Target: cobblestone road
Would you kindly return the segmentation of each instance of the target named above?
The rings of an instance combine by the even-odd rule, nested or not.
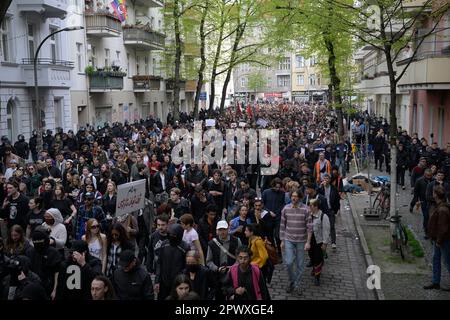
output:
[[[343,200],[340,214],[336,217],[337,246],[337,250],[333,251],[331,247],[327,249],[328,253],[328,259],[326,259],[321,278],[321,284],[319,287],[314,285],[314,279],[310,274],[311,269],[306,267],[309,258],[305,258],[305,271],[301,283],[303,290],[303,295],[299,297],[292,294],[287,294],[286,289],[288,285],[287,267],[283,264],[278,265],[274,273],[272,281],[269,287],[272,299],[277,300],[369,300],[376,299],[374,293],[366,288],[366,266],[363,255],[350,211],[345,210],[346,200]]]

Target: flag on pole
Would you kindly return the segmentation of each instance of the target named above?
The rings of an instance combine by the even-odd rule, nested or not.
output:
[[[239,118],[242,114],[239,102],[237,102],[236,109],[236,114]]]
[[[250,104],[248,104],[246,110],[247,114],[249,118],[252,118],[252,110]]]
[[[111,5],[114,10],[115,14],[120,21],[121,22],[125,21],[127,18],[127,12],[125,2],[125,0],[113,0],[111,3]]]

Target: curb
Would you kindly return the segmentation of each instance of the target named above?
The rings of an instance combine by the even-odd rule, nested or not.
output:
[[[374,263],[369,250],[366,239],[363,232],[361,225],[359,221],[359,217],[357,215],[356,210],[353,210],[354,206],[351,199],[351,195],[347,194],[347,198],[351,213],[352,213],[353,219],[358,235],[360,242],[361,247],[363,251],[364,257],[366,263],[366,267],[371,266],[369,265],[374,265]],[[373,290],[375,296],[377,300],[385,300],[385,297],[381,289],[377,290]]]

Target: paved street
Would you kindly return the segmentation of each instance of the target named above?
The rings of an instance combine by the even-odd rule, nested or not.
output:
[[[385,295],[385,299],[418,299],[423,300],[450,299],[450,293],[442,291],[430,290],[425,290],[421,287],[431,282],[432,264],[431,265],[433,253],[431,242],[424,239],[424,234],[422,228],[422,216],[421,211],[415,211],[411,214],[408,207],[400,208],[400,214],[403,222],[413,233],[420,242],[425,254],[424,258],[415,258],[414,261],[403,262],[394,255],[390,255],[389,250],[383,250],[387,245],[389,234],[389,224],[387,221],[367,220],[363,217],[363,212],[364,208],[369,206],[369,198],[366,192],[363,194],[350,196],[353,210],[356,210],[356,214],[363,229],[368,243],[370,252],[373,258],[375,264],[380,264],[382,275],[381,281],[383,294]],[[410,186],[408,172],[405,178],[407,186],[406,190],[398,190],[398,206],[409,204],[412,198]],[[442,266],[442,277],[441,284],[446,287],[450,286],[450,278],[444,266]],[[387,173],[381,173],[372,169],[373,175],[384,175]],[[385,239],[381,241],[376,240],[383,234]],[[404,289],[409,287],[409,291]]]
[[[321,287],[314,286],[314,278],[310,276],[311,268],[306,268],[307,258],[305,262],[305,270],[301,285],[304,290],[302,297],[288,294],[285,291],[288,285],[288,278],[285,264],[277,266],[271,283],[269,287],[272,299],[279,300],[336,300],[340,299],[347,300],[371,300],[375,299],[374,293],[367,289],[366,284],[366,266],[353,221],[350,211],[345,211],[345,206],[346,200],[342,201],[341,212],[337,217],[336,221],[337,243],[337,251],[328,248],[328,259],[325,260],[325,264],[321,278]]]

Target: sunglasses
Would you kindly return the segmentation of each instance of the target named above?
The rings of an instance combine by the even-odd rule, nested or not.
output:
[[[93,225],[92,224],[91,229],[98,229],[99,227],[99,225]]]

